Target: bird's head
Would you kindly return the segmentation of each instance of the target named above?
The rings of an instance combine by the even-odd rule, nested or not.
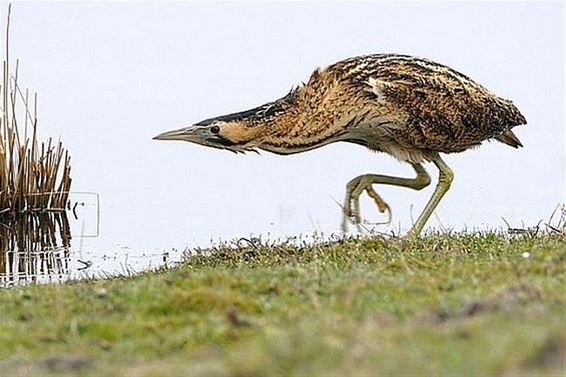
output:
[[[250,124],[246,119],[230,119],[226,117],[219,117],[202,121],[191,126],[161,133],[153,138],[155,140],[164,140],[185,141],[209,147],[237,152],[255,151],[255,145],[254,140],[260,130],[260,126]]]

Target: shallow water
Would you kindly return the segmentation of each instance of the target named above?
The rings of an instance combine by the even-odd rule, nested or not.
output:
[[[168,249],[145,250],[132,252],[131,248],[117,243],[112,243],[100,235],[100,209],[98,193],[71,193],[69,201],[69,210],[62,212],[55,212],[28,214],[16,218],[4,219],[0,224],[0,288],[30,283],[40,283],[61,282],[79,279],[108,277],[120,275],[129,275],[152,268],[176,265],[181,259],[184,250]]]
[[[128,249],[112,251],[108,253],[99,251],[75,249],[71,247],[60,247],[37,251],[11,251],[3,252],[0,258],[0,265],[4,269],[0,273],[0,288],[32,283],[59,283],[71,280],[94,278],[106,278],[116,276],[126,276],[135,274],[142,271],[165,266],[176,266],[181,259],[182,253],[177,250],[136,253],[131,255]]]

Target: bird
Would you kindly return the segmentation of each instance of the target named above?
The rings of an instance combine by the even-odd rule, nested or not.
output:
[[[431,179],[423,164],[432,162],[439,170],[438,180],[432,195],[406,237],[417,237],[453,182],[454,173],[440,155],[463,152],[476,147],[486,140],[496,140],[514,148],[523,147],[522,143],[512,130],[516,126],[526,124],[526,120],[512,101],[499,97],[467,76],[447,66],[425,58],[392,53],[352,57],[315,70],[306,83],[295,86],[283,97],[252,109],[206,119],[190,126],[158,134],[154,139],[185,141],[237,153],[265,151],[283,155],[305,152],[336,142],[345,142],[360,145],[372,151],[385,153],[411,166],[416,175],[411,178],[374,174],[363,174],[352,179],[347,183],[343,209],[343,229],[351,222],[358,225],[362,223],[359,200],[364,191],[374,201],[380,213],[391,212],[391,208],[374,189],[374,185],[389,185],[421,190],[431,184]]]

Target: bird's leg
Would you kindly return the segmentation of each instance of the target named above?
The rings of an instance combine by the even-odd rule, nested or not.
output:
[[[442,198],[450,187],[453,180],[454,175],[452,171],[438,155],[433,161],[439,170],[439,180],[435,190],[432,196],[410,231],[407,235],[407,237],[412,238],[418,236],[421,231]]]
[[[359,197],[365,190],[370,197],[374,200],[380,212],[388,211],[391,219],[391,211],[389,206],[372,188],[372,184],[386,184],[410,188],[416,190],[420,190],[429,185],[431,180],[423,166],[419,163],[413,163],[412,166],[417,174],[416,178],[405,178],[381,175],[368,174],[359,176],[348,182],[346,189],[346,195],[343,208],[344,214],[344,220],[342,226],[342,231],[347,232],[347,222],[349,218],[355,223],[361,223],[361,217],[359,209]]]

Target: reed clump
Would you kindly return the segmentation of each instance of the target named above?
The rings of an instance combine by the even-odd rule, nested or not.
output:
[[[6,26],[5,45],[5,56],[3,62],[3,72],[0,92],[0,221],[7,216],[12,217],[28,213],[49,212],[64,212],[67,204],[71,183],[71,169],[69,153],[63,147],[61,141],[55,141],[51,138],[41,142],[38,137],[37,93],[31,95],[28,89],[22,90],[18,84],[19,61],[16,61],[13,71],[10,64],[9,45],[10,8],[9,6]]]

